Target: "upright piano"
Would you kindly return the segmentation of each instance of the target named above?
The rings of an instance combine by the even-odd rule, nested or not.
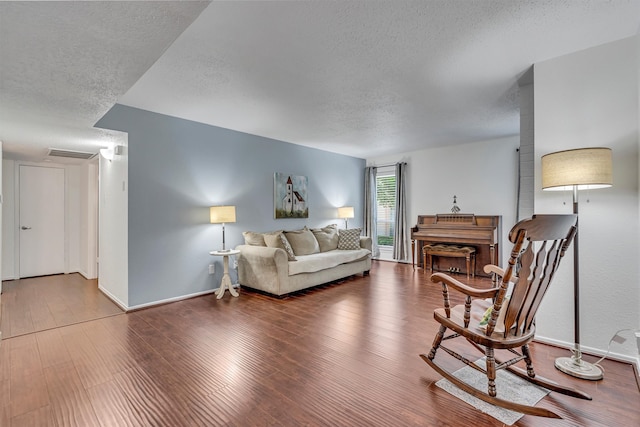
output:
[[[415,266],[416,250],[418,265],[423,267],[422,248],[425,244],[434,244],[438,243],[471,246],[476,248],[476,276],[491,276],[483,272],[483,267],[487,264],[501,265],[501,258],[499,244],[501,240],[501,216],[493,216],[456,213],[456,214],[419,215],[417,224],[412,228],[412,260]],[[450,267],[458,268],[464,272],[464,265],[460,264],[465,260],[453,258],[438,260],[438,270],[445,270]]]

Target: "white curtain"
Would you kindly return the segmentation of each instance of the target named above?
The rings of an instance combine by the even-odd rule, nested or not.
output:
[[[377,167],[365,167],[365,187],[364,192],[365,196],[364,205],[364,234],[372,238],[372,255],[375,259],[380,256],[377,240],[377,214],[376,185]]]
[[[407,163],[402,162],[395,165],[396,189],[396,209],[395,228],[393,254],[393,259],[400,261],[407,261],[410,255],[409,242],[410,238],[408,224],[406,218],[407,214],[406,209],[406,190],[405,179]]]

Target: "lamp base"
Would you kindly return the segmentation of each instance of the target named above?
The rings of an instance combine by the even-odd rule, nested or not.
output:
[[[570,357],[560,357],[555,360],[555,367],[559,370],[567,374],[578,378],[595,381],[603,378],[602,370],[597,366],[574,356]]]

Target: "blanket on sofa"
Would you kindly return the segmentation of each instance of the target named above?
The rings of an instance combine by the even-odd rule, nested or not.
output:
[[[317,253],[310,255],[297,256],[295,261],[289,261],[289,276],[298,274],[315,272],[329,268],[332,268],[338,265],[354,261],[368,257],[371,254],[369,250],[363,248],[356,250],[333,250],[326,252]]]

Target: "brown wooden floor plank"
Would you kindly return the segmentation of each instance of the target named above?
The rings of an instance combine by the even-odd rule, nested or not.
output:
[[[142,427],[148,425],[140,418],[128,399],[124,391],[112,380],[92,387],[87,390],[89,400],[98,420],[102,426],[121,426]]]
[[[11,412],[11,402],[10,383],[9,378],[5,380],[0,380],[0,426],[7,426],[10,424]]]
[[[42,366],[44,368],[59,364],[67,363],[71,361],[71,357],[64,343],[61,335],[59,329],[53,329],[35,333]]]
[[[149,377],[154,379],[160,388],[167,391],[168,395],[173,399],[174,406],[182,407],[190,415],[193,425],[209,426],[214,425],[225,425],[232,417],[227,412],[227,403],[220,397],[225,388],[219,388],[212,392],[210,386],[198,376],[185,376],[183,370],[172,362],[164,361],[160,363],[147,361],[141,364],[145,372]]]
[[[89,388],[100,383],[110,381],[113,377],[107,363],[112,362],[104,358],[106,357],[96,350],[89,338],[80,325],[70,327],[76,332],[62,335],[64,343],[69,353],[80,378],[85,388]]]
[[[32,299],[31,292],[29,292],[19,296],[19,298],[15,298],[11,308],[7,308],[8,317],[7,322],[12,335],[6,334],[6,338],[3,330],[3,339],[13,336],[20,335],[33,332],[34,330],[29,302]],[[3,303],[7,304],[10,302],[5,302],[3,297]]]
[[[12,427],[54,427],[57,425],[50,407],[47,405],[21,415],[12,418],[9,425]]]
[[[34,298],[29,305],[29,308],[33,324],[33,331],[43,331],[60,325],[56,322],[52,312],[49,308],[48,304],[50,297],[49,293],[44,293],[34,292]]]
[[[15,338],[10,341],[3,341],[2,346],[9,345],[10,375],[11,417],[15,417],[45,406],[49,404],[49,398],[46,387],[46,383],[43,372],[36,340],[34,335],[27,335]]]
[[[73,391],[62,393],[52,393],[50,398],[51,400],[51,411],[58,426],[87,427],[101,427],[92,407],[91,403],[85,391]]]
[[[61,364],[56,364],[44,369],[44,372],[50,399],[50,405],[53,416],[59,426],[100,426],[83,385],[72,361],[69,361]]]
[[[142,416],[147,425],[155,425],[180,426],[193,425],[195,422],[193,413],[188,411],[181,401],[173,397],[170,389],[168,389],[162,379],[157,377],[153,378],[141,367],[118,373],[115,377],[116,382],[123,391],[136,410],[136,412]]]

